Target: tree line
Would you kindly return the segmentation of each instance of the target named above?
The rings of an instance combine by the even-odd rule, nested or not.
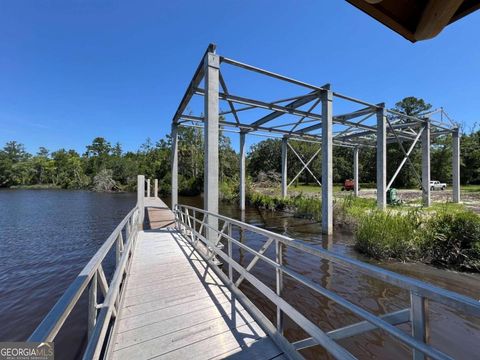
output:
[[[143,174],[148,178],[155,178],[159,179],[161,190],[165,193],[170,192],[171,174],[170,170],[171,148],[171,138],[167,136],[154,143],[149,139],[136,151],[123,151],[121,144],[117,143],[113,145],[103,137],[96,137],[91,144],[87,145],[83,154],[71,149],[61,149],[51,152],[44,147],[40,148],[36,154],[31,154],[26,151],[24,145],[15,141],[7,142],[0,152],[0,187],[31,186],[45,186],[69,189],[91,189],[99,191],[115,191],[119,190],[132,191],[136,188],[136,179],[138,174]],[[182,194],[198,194],[203,187],[203,137],[200,129],[179,127],[179,189]],[[220,148],[220,177],[222,181],[235,178],[239,164],[238,156],[232,147],[228,137],[221,135],[219,144]]]
[[[145,174],[147,178],[157,178],[160,182],[160,189],[165,193],[169,193],[171,176],[170,168],[171,148],[171,139],[168,135],[154,144],[149,138],[137,151],[124,151],[119,143],[112,144],[104,138],[98,137],[85,147],[85,152],[81,154],[74,150],[61,149],[51,152],[42,146],[35,155],[28,153],[23,145],[15,141],[7,142],[0,152],[0,187],[39,185],[45,185],[68,189],[92,189],[100,191],[135,190],[137,174]],[[179,163],[179,190],[181,194],[197,194],[203,189],[204,155],[202,129],[180,126],[178,147]],[[253,145],[247,155],[247,171],[249,178],[255,181],[261,172],[281,173],[281,139],[268,139]],[[473,130],[463,134],[461,140],[461,180],[463,184],[480,184],[480,131]],[[452,174],[451,158],[452,154],[450,134],[436,139],[431,148],[431,179],[449,182]],[[233,184],[238,183],[239,156],[231,146],[230,138],[221,133],[219,141],[220,182]],[[353,150],[348,148],[334,147],[333,172],[334,182],[339,183],[353,176]],[[395,187],[418,187],[418,181],[414,171],[421,175],[421,151],[418,146],[410,155],[415,171],[407,162],[394,183]],[[362,148],[359,154],[360,182],[365,183],[374,183],[376,178],[376,150],[371,148]],[[418,115],[432,107],[421,99],[407,98],[396,104],[396,110],[411,115]],[[398,144],[389,144],[387,150],[388,177],[392,176],[403,157],[403,153]],[[291,145],[306,163],[321,145],[301,141],[289,140]],[[303,166],[294,153],[288,151],[288,174],[290,180],[300,171]],[[321,182],[321,156],[317,156],[308,166]],[[314,178],[307,170],[296,181],[307,184],[314,183]]]

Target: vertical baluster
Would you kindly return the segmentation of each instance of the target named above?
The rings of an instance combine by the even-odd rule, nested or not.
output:
[[[228,235],[227,241],[228,251],[228,255],[231,261],[232,259],[233,261],[232,244],[231,238],[232,236],[232,225],[230,222],[228,225],[227,235]],[[229,263],[228,266],[228,274],[230,281],[234,282],[233,281],[233,268],[231,263]]]
[[[96,323],[97,311],[97,272],[96,270],[90,282],[89,287],[88,313],[88,338],[89,340],[93,332]]]
[[[185,221],[186,229],[186,235],[192,235],[190,234],[189,233],[188,226],[190,226],[191,225],[190,220],[190,212],[188,208],[186,208],[185,211],[186,223]]]
[[[181,231],[184,232],[185,230],[185,214],[182,210],[181,215]]]
[[[282,296],[283,284],[283,277],[282,270],[276,268],[276,292],[278,296]],[[283,313],[279,306],[277,306],[276,312],[277,326],[277,330],[283,335]],[[280,265],[284,264],[283,263],[282,257],[282,245],[279,240],[275,240],[276,256],[276,263]]]
[[[131,225],[130,223],[132,218],[130,218],[127,220],[126,227],[126,234],[127,244],[129,240],[130,239],[131,231]]]
[[[116,266],[117,268],[120,263],[123,247],[123,239],[122,232],[120,232],[116,240]]]
[[[196,219],[196,210],[192,210],[193,224],[192,222],[193,235],[192,240],[194,244],[195,246],[196,244],[196,228],[197,224]]]
[[[190,236],[192,244],[195,242],[195,233],[194,235],[195,229],[195,219],[193,215],[193,221],[192,223],[192,215],[191,217],[189,212],[188,220],[188,224],[190,228]],[[193,211],[193,214],[195,213],[194,209]]]
[[[427,299],[411,291],[410,293],[411,305],[411,316],[412,336],[417,340],[421,342],[427,343],[427,328],[426,319]],[[424,353],[418,350],[413,349],[413,360],[425,360],[426,358]]]

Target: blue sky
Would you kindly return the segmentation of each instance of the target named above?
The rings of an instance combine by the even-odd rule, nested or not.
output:
[[[163,137],[170,128],[171,118],[208,43],[215,42],[219,54],[317,85],[331,83],[333,90],[374,103],[386,102],[389,107],[401,98],[411,95],[424,98],[436,107],[443,106],[454,119],[470,127],[479,120],[480,94],[480,49],[478,37],[480,33],[480,11],[452,24],[433,40],[412,44],[344,1],[293,0],[197,1],[115,1],[111,0],[37,1],[0,1],[0,145],[10,140],[20,141],[33,153],[40,145],[52,150],[64,147],[82,152],[95,136],[103,136],[113,143],[119,141],[127,151],[137,149],[149,136],[153,141]],[[259,85],[253,81],[239,81],[234,90],[237,95],[247,95]],[[275,92],[276,88],[261,87],[264,93]]]

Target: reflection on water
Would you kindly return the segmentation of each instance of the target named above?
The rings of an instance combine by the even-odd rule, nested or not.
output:
[[[409,307],[409,295],[407,291],[385,283],[381,281],[288,247],[284,247],[283,256],[284,266],[296,271],[353,303],[375,314],[382,314],[403,309]],[[369,261],[354,251],[352,233],[337,231],[330,237],[321,235],[321,224],[309,220],[295,218],[287,214],[276,213],[249,208],[244,212],[240,212],[235,206],[222,204],[220,208],[220,214],[233,218],[279,233],[309,244],[364,261]],[[455,358],[473,359],[478,357],[478,340],[480,336],[480,319],[472,318],[431,301],[428,308],[429,324],[429,342]],[[340,306],[284,275],[284,286],[283,297],[310,320],[319,325],[322,330],[328,331],[357,322],[359,318]],[[478,299],[480,295],[480,276],[476,274],[466,274],[434,268],[423,264],[383,263],[376,265]],[[410,349],[382,331],[378,330],[338,341],[355,356],[362,359],[380,358],[385,359],[411,359]],[[241,286],[243,292],[275,323],[276,311],[274,305],[245,280]],[[275,274],[272,267],[259,260],[251,272],[272,289],[275,290]],[[233,227],[233,236],[252,248],[259,250],[265,242],[267,238]],[[285,319],[285,334],[289,340],[300,340],[307,337],[291,320]],[[253,255],[233,245],[234,257],[245,268],[253,258]],[[302,354],[308,358],[329,358],[318,345],[313,348],[302,350]],[[181,203],[202,208],[202,198],[180,198]],[[264,254],[273,260],[275,254],[273,244]],[[409,325],[405,324],[398,327],[407,332],[411,331]]]
[[[0,341],[19,341],[26,340],[81,270],[135,203],[136,198],[134,194],[105,194],[82,191],[29,190],[0,190]],[[65,324],[56,341],[56,354],[59,359],[72,358],[81,350],[78,344],[83,344],[86,322],[86,296],[81,298],[71,317]],[[113,259],[107,259],[105,269],[107,274],[113,264]]]
[[[135,194],[102,194],[80,191],[0,191],[0,304],[0,341],[19,340],[26,339],[115,227],[135,204]],[[283,264],[304,275],[326,288],[376,314],[380,314],[405,308],[410,300],[407,292],[382,282],[290,248],[283,248]],[[363,260],[353,249],[351,234],[337,231],[333,237],[322,237],[320,224],[280,213],[262,212],[249,207],[243,214],[233,206],[221,204],[220,210],[222,214],[293,238],[311,245]],[[434,303],[430,303],[430,342],[455,357],[469,359],[478,358],[478,341],[480,334],[480,320],[467,317]],[[339,306],[285,276],[283,297],[303,314],[327,331],[356,322],[358,318]],[[480,291],[480,279],[478,275],[464,274],[436,269],[422,264],[387,263],[379,266],[407,275],[421,279],[478,299]],[[379,330],[339,341],[354,355],[362,359],[379,358],[392,359],[411,358],[410,350]],[[60,358],[74,358],[83,345],[86,325],[85,298],[81,298],[73,315],[60,332],[56,346]],[[245,280],[240,288],[275,322],[276,309]],[[275,289],[275,274],[269,266],[260,260],[251,272],[271,288]],[[235,227],[232,235],[257,250],[264,244],[265,239],[250,232],[240,232]],[[300,340],[306,336],[286,317],[285,322],[286,336],[291,340]],[[235,259],[245,267],[254,257],[238,247],[233,247]],[[329,358],[318,346],[301,352],[308,358]],[[181,203],[202,207],[202,198],[180,198]],[[265,254],[271,259],[274,255],[274,245]],[[401,325],[402,330],[409,331],[408,325]]]

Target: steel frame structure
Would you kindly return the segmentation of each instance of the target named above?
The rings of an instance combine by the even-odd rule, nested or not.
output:
[[[430,150],[431,140],[446,134],[452,134],[453,142],[452,177],[454,202],[460,202],[459,145],[459,126],[441,109],[416,117],[406,115],[386,108],[384,103],[374,104],[333,91],[330,85],[317,86],[256,67],[216,54],[216,45],[210,44],[201,60],[172,120],[172,203],[174,207],[178,202],[178,126],[204,127],[205,158],[204,209],[218,214],[218,145],[219,129],[240,133],[240,208],[245,209],[245,135],[266,135],[270,137],[282,137],[282,195],[287,197],[287,155],[289,139],[319,143],[321,147],[322,165],[321,183],[322,187],[322,228],[324,233],[331,234],[333,229],[333,201],[332,174],[333,146],[353,148],[353,172],[358,190],[358,154],[361,148],[369,147],[377,149],[377,204],[380,209],[386,209],[386,193],[407,161],[411,166],[410,154],[419,141],[422,145],[422,174],[415,173],[422,185],[423,205],[430,206]],[[229,91],[221,70],[226,65],[296,86],[304,93],[271,101],[260,100],[256,97],[237,96]],[[387,181],[387,145],[391,143],[398,143],[405,156],[392,178]],[[204,98],[203,116],[185,113],[190,102],[196,95]],[[251,122],[242,121],[243,114],[259,109],[269,112]],[[333,102],[341,101],[356,109],[336,115],[333,111]],[[308,166],[312,158],[307,163],[296,153],[303,165],[302,171],[307,170],[320,182]],[[224,103],[229,110],[220,111],[220,103]],[[406,150],[404,142],[411,142]],[[291,116],[295,121],[283,118]],[[209,224],[215,228],[217,224]]]

